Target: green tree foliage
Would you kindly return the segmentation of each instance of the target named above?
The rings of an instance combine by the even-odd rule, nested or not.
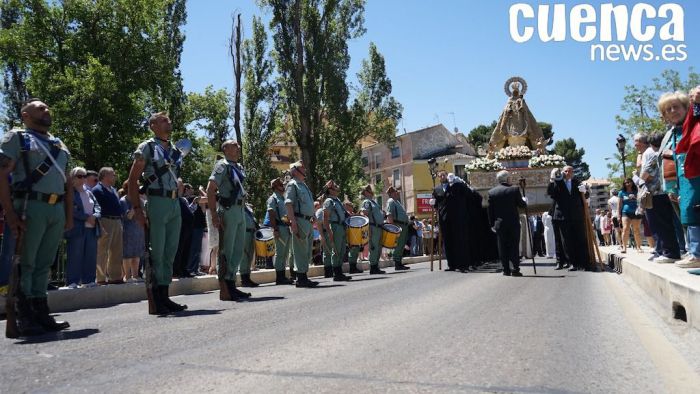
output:
[[[554,145],[553,153],[564,157],[567,164],[574,168],[574,176],[581,181],[590,178],[589,166],[583,159],[585,152],[584,148],[577,148],[576,142],[571,138],[567,138],[562,140],[557,141]]]
[[[634,134],[638,132],[649,133],[655,131],[663,131],[667,129],[656,107],[659,98],[663,93],[679,91],[687,92],[700,84],[700,74],[696,73],[693,67],[689,67],[685,80],[677,70],[664,70],[659,77],[653,78],[650,84],[641,86],[633,85],[625,86],[625,96],[621,105],[621,114],[616,115],[617,128],[626,138],[628,142],[625,151],[626,176],[630,176],[635,167],[637,153],[632,144]],[[610,172],[610,176],[616,183],[621,184],[619,176],[622,172],[620,152],[615,152],[612,158],[607,165]],[[611,148],[614,143],[611,136]]]
[[[350,60],[347,42],[364,34],[364,0],[261,0],[260,3],[270,11],[272,16],[270,24],[274,43],[276,67],[282,100],[294,138],[301,151],[301,157],[307,168],[308,179],[312,190],[319,190],[324,178],[331,176],[330,167],[320,168],[318,163],[327,160],[318,153],[327,148],[328,137],[321,137],[326,132],[347,130],[352,124],[348,119],[348,102],[349,90],[346,81],[346,75]],[[346,148],[356,141],[345,140]]]
[[[208,139],[209,144],[216,150],[220,150],[222,143],[230,138],[231,132],[231,110],[232,96],[224,89],[214,90],[213,86],[208,85],[203,93],[187,93],[187,114],[186,118],[188,123],[192,122],[191,126],[205,134]]]
[[[27,76],[27,66],[14,59],[9,59],[3,66],[3,82],[2,89],[5,112],[3,115],[5,125],[8,130],[21,124],[21,116],[20,112],[22,103],[29,98],[25,83]],[[20,20],[20,10],[18,0],[3,0],[0,6],[0,30],[12,30]]]
[[[53,130],[70,148],[77,162],[94,169],[104,166],[113,166],[123,180],[130,166],[130,155],[139,141],[150,135],[146,121],[150,112],[165,110],[170,111],[176,137],[185,135],[183,111],[184,99],[180,74],[178,69],[184,36],[181,29],[185,21],[185,0],[127,0],[71,1],[18,0],[14,3],[19,14],[18,23],[0,31],[0,63],[7,74],[10,64],[24,65],[29,72],[24,82],[30,95],[41,98],[52,108],[54,119]]]
[[[267,36],[264,26],[258,17],[254,17],[252,23],[252,38],[243,42],[243,74],[244,78],[243,89],[245,96],[243,112],[244,122],[243,149],[245,153],[244,161],[247,177],[247,190],[257,218],[263,217],[266,210],[266,199],[271,194],[270,187],[270,180],[281,175],[271,164],[270,157],[270,149],[278,122],[278,101],[277,88],[272,78],[274,67],[267,46]]]

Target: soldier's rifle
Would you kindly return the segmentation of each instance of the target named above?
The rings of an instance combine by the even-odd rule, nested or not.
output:
[[[218,256],[217,260],[218,264],[217,271],[217,276],[219,284],[220,290],[220,300],[228,301],[232,299],[232,295],[231,295],[225,279],[228,272],[228,266],[226,256],[224,252],[224,232],[223,215],[220,215],[219,222],[220,223],[218,229],[219,239]]]
[[[16,310],[18,298],[18,293],[20,289],[21,261],[21,257],[24,245],[24,231],[20,228],[16,239],[14,252],[11,265],[11,271],[9,279],[8,290],[5,303],[6,319],[6,337],[14,339],[19,337],[20,333],[17,324]],[[26,214],[29,192],[24,198],[22,211],[20,215],[22,223],[26,221]]]

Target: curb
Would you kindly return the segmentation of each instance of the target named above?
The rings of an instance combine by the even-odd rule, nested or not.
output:
[[[67,290],[48,291],[48,301],[51,312],[65,312],[86,309],[107,307],[119,304],[138,302],[146,300],[145,283],[137,283],[133,284],[125,283],[126,284],[100,286],[91,288],[82,288]],[[206,275],[201,277],[173,279],[169,291],[170,296],[200,294],[219,290],[218,278],[214,275]],[[251,272],[251,280],[261,284],[274,283],[276,279],[276,273],[274,269],[263,269]],[[429,261],[430,256],[421,256],[417,257],[407,257],[402,260],[405,265]],[[309,266],[308,277],[323,276],[324,272],[323,266]],[[393,261],[379,261],[380,267],[393,267]],[[4,297],[0,297],[0,314],[4,314],[5,310]],[[369,263],[364,261],[357,265],[365,271],[369,270]],[[343,272],[348,272],[349,268],[348,264],[343,264]],[[240,285],[240,275],[237,275],[237,281]]]
[[[630,251],[624,255],[611,248],[601,248],[601,254],[611,269],[620,274],[627,281],[635,284],[654,300],[655,305],[662,317],[671,321],[676,320],[681,320],[684,313],[688,328],[692,328],[700,331],[700,280],[697,276],[688,274],[685,269],[676,267],[672,264],[660,264],[649,262],[645,257]]]

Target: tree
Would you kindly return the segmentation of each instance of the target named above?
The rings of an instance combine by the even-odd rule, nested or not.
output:
[[[267,36],[264,26],[259,18],[254,17],[252,23],[252,38],[243,42],[243,56],[244,62],[243,71],[245,78],[243,88],[245,93],[244,110],[244,132],[243,141],[244,151],[248,153],[244,158],[247,180],[246,186],[248,191],[250,201],[258,218],[262,217],[266,210],[266,199],[270,193],[270,180],[281,175],[271,166],[270,155],[270,148],[278,122],[278,101],[277,88],[272,78],[274,66],[267,48]]]
[[[139,0],[67,1],[15,0],[16,9],[19,14],[18,22],[0,31],[0,63],[6,73],[10,64],[26,65],[27,75],[25,81],[27,91],[45,101],[52,109],[54,120],[53,128],[71,150],[76,162],[92,169],[111,165],[123,179],[128,170],[133,150],[138,142],[151,134],[146,127],[150,112],[168,110],[174,123],[174,136],[184,135],[182,80],[178,69],[184,36],[181,29],[186,17],[184,0]]]
[[[27,75],[26,67],[13,57],[7,61],[4,67],[3,83],[2,90],[4,97],[5,112],[4,116],[5,124],[8,129],[21,124],[21,105],[28,100],[29,96],[25,82]],[[20,21],[20,15],[19,2],[16,0],[3,0],[0,6],[0,30],[9,30],[14,28]]]
[[[693,67],[689,67],[687,77],[685,81],[677,70],[664,70],[660,76],[652,79],[651,84],[642,86],[630,85],[624,88],[626,93],[620,108],[623,112],[615,117],[618,129],[627,139],[626,155],[625,160],[627,172],[625,176],[630,176],[636,165],[636,152],[632,144],[634,134],[638,132],[647,133],[655,131],[663,131],[667,129],[656,107],[657,100],[663,93],[679,91],[687,92],[700,84],[700,74],[696,73]],[[607,166],[610,171],[610,177],[614,178],[621,173],[620,156],[616,151],[613,160],[609,161]],[[613,143],[611,137],[611,148]],[[618,183],[621,178],[617,178]]]
[[[208,138],[209,142],[217,151],[220,150],[222,143],[228,139],[231,133],[231,128],[229,122],[231,115],[231,107],[232,99],[230,94],[224,89],[214,90],[213,86],[209,85],[205,89],[204,93],[188,93],[187,98],[188,108],[187,123],[194,123],[195,129],[202,131]]]
[[[561,156],[565,158],[566,163],[574,168],[574,176],[581,181],[590,178],[589,166],[583,159],[585,152],[584,148],[577,149],[576,142],[571,138],[567,138],[562,140],[557,141],[554,145],[553,153]]]
[[[270,10],[272,16],[270,24],[276,54],[275,58],[281,92],[293,136],[300,149],[312,190],[318,190],[321,185],[317,164],[321,129],[326,125],[333,125],[335,129],[344,122],[343,117],[347,115],[348,86],[345,79],[350,59],[347,44],[348,40],[361,36],[364,32],[364,0],[260,0],[261,4]]]

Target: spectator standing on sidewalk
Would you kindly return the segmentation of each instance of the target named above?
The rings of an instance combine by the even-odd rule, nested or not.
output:
[[[97,278],[98,284],[124,284],[122,270],[123,243],[122,210],[117,191],[114,187],[116,176],[114,169],[110,167],[102,167],[98,174],[98,184],[92,188],[92,192],[96,198],[101,208],[100,224],[101,228],[101,235],[98,240],[97,255]]]
[[[75,289],[81,284],[85,287],[95,287],[97,244],[97,240],[101,233],[98,224],[100,216],[100,206],[92,192],[84,188],[86,171],[83,167],[75,167],[70,174],[73,181],[73,211],[74,225],[72,229],[65,232],[64,236],[67,240],[67,259],[65,289]]]
[[[128,198],[128,182],[124,181],[123,185],[124,194],[119,200],[123,213],[122,221],[123,231],[122,265],[124,274],[124,281],[128,283],[135,283],[143,281],[139,275],[139,267],[140,259],[143,255],[145,250],[145,229],[132,219],[135,211]],[[144,209],[144,196],[140,193],[140,209]]]

